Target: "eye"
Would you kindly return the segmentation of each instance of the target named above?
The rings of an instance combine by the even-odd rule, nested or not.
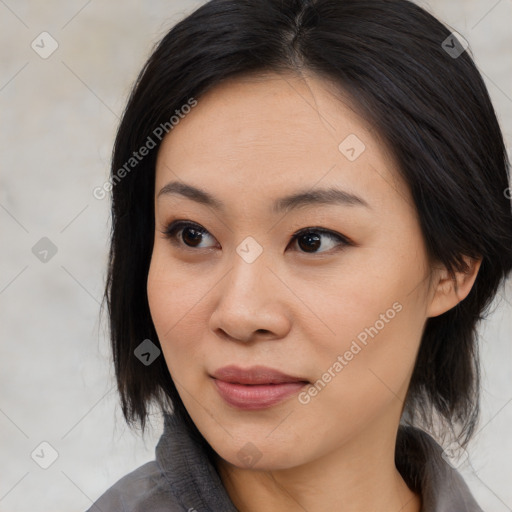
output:
[[[203,237],[207,234],[209,235],[208,231],[204,228],[197,224],[183,221],[176,221],[169,224],[162,232],[166,238],[170,239],[172,243],[179,246],[183,243],[189,248],[206,248],[204,247],[199,247]],[[181,232],[181,236],[177,237],[178,232]]]
[[[305,252],[309,254],[318,252],[317,250],[321,247],[327,246],[326,250],[320,251],[321,253],[326,252],[332,249],[340,249],[348,245],[352,245],[351,241],[346,237],[336,232],[318,227],[310,227],[301,230],[293,235],[292,242],[296,242],[301,248]],[[326,244],[322,243],[322,238],[331,241]]]
[[[301,252],[309,254],[321,253],[326,252],[332,249],[340,249],[346,246],[354,244],[348,238],[336,232],[318,227],[308,227],[297,232],[292,236],[291,243],[296,243],[301,248]],[[201,246],[204,237],[211,237],[214,241],[214,237],[204,228],[197,224],[186,221],[173,221],[162,232],[165,238],[170,239],[173,244],[187,249],[204,248],[212,248],[213,246]],[[325,250],[318,251],[319,247]],[[328,240],[327,244],[322,240]]]

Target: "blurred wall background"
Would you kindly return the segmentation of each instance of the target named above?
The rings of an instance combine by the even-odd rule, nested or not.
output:
[[[117,479],[154,457],[154,449],[163,428],[156,413],[149,433],[144,439],[126,427],[118,404],[104,322],[100,324],[99,309],[104,283],[109,227],[109,199],[97,200],[91,192],[107,180],[114,133],[132,83],[154,45],[172,25],[202,3],[185,0],[124,1],[64,0],[0,0],[0,162],[0,221],[2,241],[0,284],[0,321],[2,326],[0,418],[2,463],[0,467],[0,512],[83,511]],[[480,428],[460,469],[483,509],[495,512],[512,511],[512,288],[510,281],[501,291],[490,319],[482,326],[483,412]],[[512,0],[434,0],[420,3],[468,39],[477,64],[483,74],[505,134],[509,149],[512,145]]]

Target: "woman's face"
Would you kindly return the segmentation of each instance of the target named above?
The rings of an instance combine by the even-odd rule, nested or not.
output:
[[[147,286],[150,310],[168,368],[187,411],[205,438],[221,457],[234,466],[273,469],[293,467],[329,454],[356,439],[393,441],[424,327],[435,306],[428,286],[430,273],[414,203],[391,158],[370,128],[345,104],[335,97],[322,79],[311,77],[305,82],[288,75],[269,75],[259,78],[230,80],[207,93],[165,138],[158,154],[156,170],[154,246]],[[266,366],[310,384],[271,384],[267,373],[266,384],[255,386],[217,382],[211,375],[231,364],[243,369]],[[178,186],[198,188],[215,201],[209,205],[200,194],[179,193]],[[177,227],[171,239],[162,234],[177,219],[194,225]],[[301,199],[285,201],[286,196],[305,193]],[[339,192],[319,192],[332,188]]]

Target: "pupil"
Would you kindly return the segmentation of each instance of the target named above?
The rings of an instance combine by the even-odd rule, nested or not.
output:
[[[197,245],[193,242],[198,242],[200,243],[202,234],[201,232],[193,228],[187,228],[183,230],[182,236],[185,242],[190,245],[194,246]],[[186,234],[190,234],[191,233],[196,233],[190,237],[186,236]],[[189,244],[189,240],[186,239],[189,238],[192,240]]]
[[[307,244],[309,244],[313,243],[313,245],[306,245],[306,251],[307,253],[309,249],[313,249],[313,251],[319,248],[320,244],[320,236],[313,234],[305,234],[299,238],[299,244],[302,250],[304,248],[301,243],[302,240],[307,240]]]

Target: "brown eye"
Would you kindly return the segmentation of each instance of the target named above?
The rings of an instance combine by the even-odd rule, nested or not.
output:
[[[312,254],[326,252],[336,247],[350,245],[348,239],[341,235],[332,231],[326,230],[322,228],[308,228],[297,233],[293,236],[292,241],[297,243],[301,250],[301,251]],[[330,239],[331,242],[326,243],[321,240]],[[326,250],[318,251],[321,247],[323,250],[326,245]]]
[[[183,244],[187,247],[192,248],[206,248],[204,247],[199,247],[204,237],[211,236],[207,230],[198,225],[189,222],[177,221],[179,222],[174,222],[167,226],[163,233],[166,238],[170,239],[177,244]],[[181,232],[181,236],[177,235]]]
[[[181,237],[185,244],[195,247],[200,244],[203,234],[202,232],[193,228],[189,227],[185,227],[182,231]]]

